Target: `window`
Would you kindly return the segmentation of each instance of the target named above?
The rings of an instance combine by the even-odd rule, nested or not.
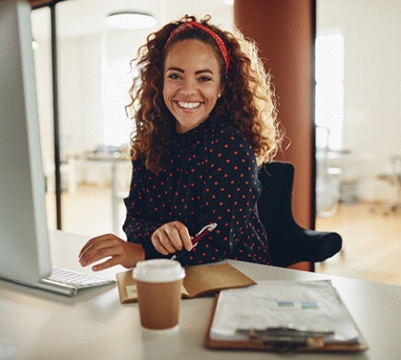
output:
[[[128,90],[132,83],[132,76],[130,76],[130,69],[129,62],[126,60],[119,61],[115,60],[108,64],[106,76],[104,83],[104,94],[105,98],[103,104],[104,123],[103,136],[103,144],[110,145],[119,146],[124,143],[129,143],[129,134],[132,128],[132,121],[126,117],[125,107],[131,100],[128,94]]]
[[[316,39],[316,66],[315,70],[316,86],[315,113],[316,125],[327,128],[329,133],[328,147],[332,149],[341,149],[342,145],[343,118],[344,98],[344,87],[343,83],[344,77],[344,39],[342,33],[335,33],[318,35]],[[321,143],[323,139],[319,139],[317,133],[317,144]]]

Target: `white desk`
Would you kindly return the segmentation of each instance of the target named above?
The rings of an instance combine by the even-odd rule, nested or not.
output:
[[[387,285],[351,279],[277,268],[240,262],[230,262],[255,280],[282,279],[314,279],[331,278],[365,337],[370,349],[366,352],[355,354],[308,354],[282,355],[274,353],[210,350],[205,349],[203,345],[212,306],[213,297],[182,301],[179,332],[168,335],[150,335],[141,332],[137,304],[120,305],[117,287],[110,287],[83,291],[74,298],[69,298],[21,286],[0,280],[0,360],[5,359],[6,352],[17,346],[17,353],[10,359],[75,359],[114,359],[151,359],[175,359],[202,359],[282,359],[290,356],[296,359],[353,359],[390,360],[401,359],[401,287]],[[81,269],[77,260],[78,251],[87,238],[59,232],[51,232],[55,265]],[[106,273],[110,275],[123,269],[118,267]]]

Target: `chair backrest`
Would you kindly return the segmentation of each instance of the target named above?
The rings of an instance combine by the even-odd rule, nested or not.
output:
[[[269,240],[269,248],[272,265],[285,267],[301,261],[318,262],[323,261],[332,256],[340,250],[342,245],[342,240],[339,234],[332,232],[323,232],[311,230],[307,230],[299,226],[294,220],[292,210],[292,196],[294,176],[294,167],[292,163],[280,161],[275,161],[270,163],[265,164],[259,172],[259,180],[261,181],[263,188],[258,204],[259,215],[267,233]]]

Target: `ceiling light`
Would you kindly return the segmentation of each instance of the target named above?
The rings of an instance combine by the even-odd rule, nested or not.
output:
[[[117,12],[109,14],[106,19],[106,24],[111,27],[122,29],[143,29],[151,27],[156,24],[156,19],[152,15],[144,13],[127,11]]]

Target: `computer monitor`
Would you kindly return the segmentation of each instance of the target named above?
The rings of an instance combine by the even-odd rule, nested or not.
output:
[[[0,245],[0,277],[18,282],[37,281],[49,275],[51,270],[45,202],[45,183],[42,164],[36,92],[30,16],[31,6],[26,1],[16,0],[0,0]]]

